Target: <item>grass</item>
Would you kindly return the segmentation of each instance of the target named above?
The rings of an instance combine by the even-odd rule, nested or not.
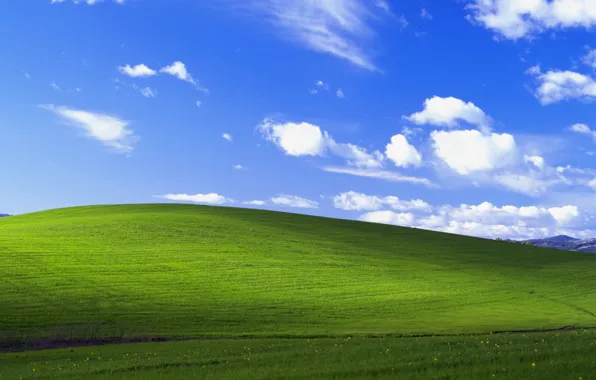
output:
[[[341,339],[348,334],[363,337],[382,335],[395,337],[416,334],[459,334],[596,326],[596,256],[405,228],[256,210],[169,204],[153,205],[96,206],[61,209],[0,219],[0,344],[11,346],[38,340],[152,336],[174,338],[253,338],[256,347],[266,347],[268,339],[295,338]],[[308,354],[287,352],[290,357],[308,361]],[[394,340],[395,347],[407,347],[407,343]],[[155,347],[190,343],[170,342]],[[220,340],[200,344],[219,345]]]
[[[310,379],[470,379],[495,378],[522,379],[592,379],[596,365],[596,332],[588,330],[563,333],[535,334],[509,334],[453,337],[399,338],[382,338],[264,339],[198,341],[134,344],[76,348],[0,355],[0,380],[15,379],[149,379]]]

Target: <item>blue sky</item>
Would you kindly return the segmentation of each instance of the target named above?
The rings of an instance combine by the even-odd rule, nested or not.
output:
[[[263,208],[418,227],[478,236],[524,238],[564,233],[580,237],[596,236],[596,164],[596,117],[593,100],[596,96],[596,43],[592,29],[596,22],[596,0],[538,0],[520,5],[506,0],[435,1],[277,0],[131,0],[29,1],[7,0],[0,5],[0,30],[5,57],[0,64],[0,143],[0,212],[19,213],[76,205],[118,203],[181,202]]]

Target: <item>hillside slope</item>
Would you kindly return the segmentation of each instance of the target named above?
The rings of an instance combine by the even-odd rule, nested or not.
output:
[[[0,219],[0,340],[29,340],[52,337],[147,336],[187,337],[216,336],[266,336],[324,334],[367,334],[458,333],[596,325],[596,275],[596,256],[391,226],[256,210],[171,204],[151,205],[93,206],[54,210]]]

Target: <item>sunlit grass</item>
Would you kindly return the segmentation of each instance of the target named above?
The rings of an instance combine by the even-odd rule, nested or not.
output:
[[[0,219],[0,344],[12,347],[37,341],[137,337],[200,338],[251,338],[255,340],[235,340],[259,353],[267,344],[306,344],[303,339],[316,338],[323,348],[320,365],[329,367],[354,366],[354,375],[377,368],[384,377],[389,364],[381,362],[363,368],[362,351],[333,356],[334,348],[323,342],[338,342],[346,336],[390,335],[391,347],[427,354],[394,337],[414,334],[481,333],[596,325],[596,255],[559,251],[406,228],[254,210],[180,205],[132,205],[71,208]],[[311,352],[288,351],[276,346],[275,351],[298,363],[306,379],[310,370],[326,372],[327,367],[315,368]],[[200,342],[151,344],[146,347],[193,344],[213,351],[222,344],[220,339]],[[552,361],[559,355],[573,357],[573,347],[551,346]],[[253,365],[231,370],[240,378],[253,372]],[[377,340],[362,340],[363,350],[374,350]],[[222,375],[222,364],[205,366],[205,370]],[[527,369],[542,370],[540,360],[530,362]],[[182,378],[185,369],[165,366]],[[400,358],[389,355],[406,373]],[[516,350],[508,346],[504,349],[514,358]],[[521,342],[517,354],[525,352],[526,343]],[[266,355],[260,357],[263,369],[268,364]],[[162,369],[150,369],[152,376],[158,376]],[[288,371],[287,365],[280,364],[279,372]],[[178,356],[163,356],[168,363]],[[587,350],[591,341],[581,338]],[[478,366],[486,365],[485,359],[479,358]],[[74,349],[74,354],[91,349]]]

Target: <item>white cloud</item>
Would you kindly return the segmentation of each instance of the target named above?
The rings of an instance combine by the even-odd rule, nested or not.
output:
[[[490,118],[478,107],[470,102],[465,102],[459,99],[452,97],[444,98],[436,96],[425,100],[423,111],[415,113],[405,118],[419,125],[429,124],[441,126],[454,127],[458,125],[458,122],[463,121],[476,126],[485,132],[490,131]]]
[[[515,173],[507,173],[503,174],[497,174],[490,180],[504,187],[516,192],[532,196],[537,196],[546,192],[549,187],[560,182],[560,180],[536,178],[530,175]]]
[[[323,81],[321,80],[319,80],[314,84],[318,87],[327,90],[329,89],[329,85]]]
[[[414,215],[411,213],[397,213],[393,211],[387,210],[382,211],[375,211],[367,213],[361,216],[359,220],[367,222],[375,223],[388,224],[402,226],[411,226],[414,222]]]
[[[421,11],[420,15],[421,17],[432,21],[433,17],[430,13],[426,8],[422,8]]]
[[[386,147],[386,155],[397,167],[420,166],[422,160],[421,156],[413,145],[410,145],[404,135],[398,134],[392,137],[390,143]]]
[[[360,167],[373,168],[380,168],[384,159],[382,153],[376,151],[371,154],[363,148],[357,146],[349,143],[336,143],[332,138],[328,137],[325,141],[326,147],[335,155],[345,159],[348,165]]]
[[[398,21],[400,25],[401,29],[404,29],[408,27],[409,25],[409,23],[406,18],[405,15],[401,15],[398,20]]]
[[[345,192],[333,197],[333,201],[334,207],[340,209],[348,211],[360,211],[364,210],[369,211],[375,211],[387,206],[395,210],[403,211],[412,210],[427,212],[431,211],[432,207],[424,201],[419,199],[407,201],[402,200],[395,196],[378,197],[355,192],[350,190],[349,192]]]
[[[31,77],[29,73],[24,73],[24,74],[26,78],[26,79],[30,79]]]
[[[543,157],[539,156],[532,156],[524,155],[524,161],[527,163],[531,164],[535,167],[541,170],[543,170],[545,166],[545,162]]]
[[[143,96],[148,98],[152,98],[157,96],[157,91],[148,87],[147,87],[139,89],[139,90]]]
[[[465,235],[493,238],[515,238],[519,239],[542,238],[559,234],[569,234],[577,236],[585,236],[588,232],[582,224],[586,219],[582,219],[582,214],[577,206],[567,205],[559,207],[527,206],[520,207],[509,205],[498,207],[487,201],[477,205],[462,204],[458,206],[444,205],[422,210],[426,211],[435,210],[431,215],[421,215],[415,210],[406,214],[388,210],[378,211],[382,206],[382,198],[370,197],[356,193],[357,197],[344,199],[336,197],[338,203],[336,207],[352,210],[360,210],[371,211],[360,216],[359,220],[412,227]]]
[[[549,104],[558,102],[569,99],[588,99],[596,97],[596,81],[591,77],[572,71],[549,71],[542,73],[539,68],[535,66],[532,70],[526,71],[535,77],[538,83],[538,87],[535,91],[535,95],[542,104]]]
[[[578,123],[573,125],[570,128],[569,127],[570,131],[582,134],[585,134],[590,135],[596,142],[596,130],[592,130],[589,126],[585,124]]]
[[[423,132],[423,130],[424,129],[415,127],[416,128],[411,128],[406,126],[402,128],[401,134],[402,134],[407,137],[414,136],[418,134],[419,133]]]
[[[237,170],[242,170],[243,168],[243,166],[239,164],[235,165],[232,167]]]
[[[341,88],[337,90],[336,95],[337,97],[341,99],[345,98],[345,96]]]
[[[582,62],[587,65],[593,68],[594,69],[596,69],[596,49],[590,49],[586,55],[582,57]]]
[[[386,12],[390,13],[391,11],[390,7],[387,1],[388,0],[378,0],[375,2],[375,6],[385,11]]]
[[[558,207],[553,207],[548,209],[549,212],[557,222],[558,224],[563,225],[567,225],[571,223],[576,220],[580,213],[578,207],[574,206],[568,206]]]
[[[192,84],[197,84],[193,78],[189,72],[188,72],[185,64],[179,61],[177,61],[160,69],[160,72],[171,75],[181,80],[188,82]]]
[[[516,149],[515,141],[512,135],[506,134],[493,134],[485,135],[476,130],[458,130],[456,131],[433,131],[430,136],[434,143],[434,147],[436,156],[443,160],[448,166],[461,175],[467,175],[473,172],[482,171],[487,171],[506,166],[512,163],[515,157]]]
[[[328,138],[327,132],[323,133],[319,126],[304,122],[300,123],[291,123],[279,124],[270,119],[265,119],[258,128],[265,138],[281,148],[287,155],[296,156],[302,156],[306,155],[315,156],[321,156],[325,151]]]
[[[157,72],[155,70],[151,69],[144,64],[139,64],[132,67],[128,64],[124,66],[119,66],[118,69],[122,74],[132,77],[148,77],[157,75]]]
[[[593,189],[596,190],[596,178],[595,178],[591,180],[590,180],[587,185]]]
[[[357,66],[370,70],[377,70],[371,59],[362,47],[375,35],[368,21],[378,19],[378,11],[383,7],[377,7],[375,3],[358,0],[330,0],[308,1],[282,0],[253,0],[248,3],[255,9],[267,15],[272,24],[281,30],[280,36],[292,39],[314,51],[332,55],[345,60]],[[238,2],[244,6],[247,2]],[[385,1],[377,1],[381,4]]]
[[[333,173],[353,175],[353,176],[357,176],[380,179],[392,182],[403,182],[424,185],[428,187],[438,187],[429,180],[425,178],[406,176],[398,173],[376,169],[353,168],[349,167],[343,167],[327,166],[322,168],[322,170]]]
[[[279,205],[296,208],[309,208],[311,209],[318,208],[318,202],[296,196],[290,195],[282,195],[284,194],[278,196],[271,199],[272,203]]]
[[[578,207],[569,205],[549,208],[538,206],[529,206],[519,207],[508,205],[500,207],[494,205],[489,202],[484,202],[478,205],[469,205],[463,204],[458,207],[454,207],[449,205],[438,207],[436,213],[428,217],[417,220],[415,227],[453,233],[483,237],[520,238],[541,238],[563,233],[563,228],[576,227],[579,221],[580,213]]]
[[[224,138],[226,140],[231,142],[232,140],[232,136],[228,133],[224,133],[222,134],[222,138]]]
[[[533,34],[551,29],[555,30],[567,28],[590,28],[596,25],[596,2],[592,0],[526,0],[522,1],[508,0],[473,0],[475,1],[466,7],[471,11],[470,18],[501,36],[513,40],[530,36]]]
[[[211,193],[207,194],[197,194],[193,195],[181,194],[168,194],[161,197],[168,200],[179,201],[185,201],[197,203],[213,204],[222,205],[220,204],[234,203],[234,201],[230,199],[216,193]]]
[[[258,129],[266,140],[270,141],[283,150],[286,155],[295,156],[322,156],[328,151],[334,155],[343,158],[347,160],[348,165],[363,167],[379,167],[382,165],[383,155],[379,152],[370,153],[365,149],[349,143],[337,143],[327,132],[322,130],[319,126],[305,122],[297,123],[292,122],[284,123],[278,123],[270,119],[265,119],[258,127]]]
[[[197,107],[201,107],[202,106],[202,102],[198,100],[197,99],[196,103],[195,103]]]
[[[317,94],[318,92],[318,90],[314,89],[309,89],[309,93],[313,95]]]
[[[247,201],[242,203],[246,205],[262,206],[266,204],[266,202],[261,200],[251,200],[253,201]]]
[[[50,85],[51,88],[57,91],[62,92],[61,86],[60,88],[55,82],[51,82]]]
[[[75,4],[81,4],[94,5],[102,2],[105,0],[70,0]],[[66,2],[68,0],[51,0],[50,4],[57,4]],[[120,4],[124,4],[127,0],[113,0],[114,3]]]
[[[86,131],[89,137],[93,138],[101,142],[105,145],[117,151],[124,152],[131,152],[133,149],[133,145],[138,139],[129,127],[130,123],[113,116],[60,106],[55,106],[51,105],[41,105],[42,108],[51,111],[69,123]]]

